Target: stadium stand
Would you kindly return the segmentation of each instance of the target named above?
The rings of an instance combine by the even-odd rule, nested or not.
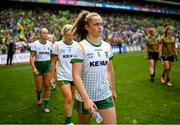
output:
[[[62,36],[61,32],[60,32],[63,26],[68,23],[72,23],[76,20],[77,15],[81,8],[73,7],[73,10],[68,7],[64,7],[60,9],[62,6],[55,9],[51,9],[50,5],[41,4],[41,6],[37,5],[37,3],[32,4],[30,8],[27,4],[24,8],[21,4],[16,4],[16,6],[7,6],[5,2],[4,6],[0,6],[0,53],[5,54],[7,49],[6,44],[10,42],[15,42],[16,46],[16,53],[19,53],[28,51],[30,44],[36,39],[38,35],[40,27],[44,26],[49,28],[50,33],[55,35],[57,40],[60,40]],[[149,27],[156,27],[160,36],[163,31],[163,27],[168,24],[173,25],[176,29],[175,35],[177,43],[179,43],[180,23],[178,19],[179,15],[170,16],[161,14],[161,16],[155,16],[151,14],[143,13],[138,14],[133,12],[110,11],[103,9],[102,10],[96,9],[101,14],[104,19],[104,26],[103,39],[108,42],[113,46],[116,46],[120,44],[125,45],[140,45],[143,49],[146,30]],[[130,1],[125,3],[117,2],[112,4],[134,4]],[[108,0],[99,0],[98,2],[105,2],[109,3]],[[32,5],[36,5],[35,7]]]

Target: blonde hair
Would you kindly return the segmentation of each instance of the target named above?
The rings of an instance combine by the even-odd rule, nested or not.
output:
[[[165,27],[164,36],[167,37],[167,31],[170,29],[176,30],[175,29],[173,26],[167,26]]]
[[[67,24],[63,27],[62,31],[62,35],[64,35],[69,31],[71,30],[72,32],[73,26],[71,24]]]
[[[149,28],[147,32],[149,36],[152,36],[153,33],[155,36],[156,30],[155,28]]]

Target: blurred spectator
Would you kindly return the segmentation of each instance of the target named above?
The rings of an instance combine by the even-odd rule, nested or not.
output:
[[[13,42],[14,41],[10,41],[7,45],[8,49],[7,54],[7,61],[6,65],[10,65],[8,64],[12,65],[13,56],[15,52],[15,46]]]

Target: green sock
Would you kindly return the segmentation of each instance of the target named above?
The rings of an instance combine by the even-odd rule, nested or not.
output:
[[[72,122],[72,116],[68,117],[66,117],[65,124],[73,123]]]
[[[41,92],[37,92],[37,100],[40,100],[41,98]]]
[[[49,99],[44,99],[44,104],[45,108],[48,108]]]

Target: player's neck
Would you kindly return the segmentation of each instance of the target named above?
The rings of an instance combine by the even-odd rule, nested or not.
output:
[[[68,45],[70,45],[74,42],[72,41],[65,41],[64,39],[64,43]]]
[[[91,43],[95,45],[100,45],[101,42],[100,37],[93,37],[89,35],[87,36],[87,40]]]
[[[45,44],[46,44],[47,40],[46,42],[46,39],[44,39],[40,38],[39,41],[40,43]]]
[[[171,34],[167,34],[166,37],[167,38],[171,38]]]

